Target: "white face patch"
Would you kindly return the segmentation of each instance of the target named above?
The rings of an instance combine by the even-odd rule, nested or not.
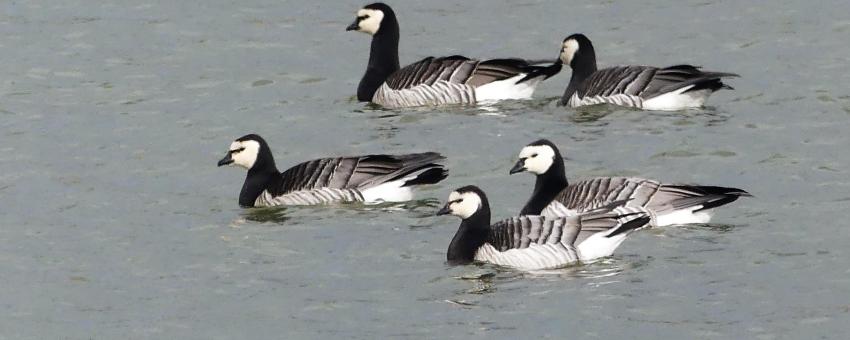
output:
[[[229,150],[231,153],[231,157],[233,160],[233,164],[243,167],[247,169],[251,169],[256,161],[260,146],[259,142],[251,140],[246,141],[234,141],[231,145]]]
[[[367,9],[360,9],[357,13],[358,18],[364,18],[359,20],[359,22],[357,31],[373,35],[379,30],[384,14],[381,10]]]
[[[450,214],[465,219],[469,218],[479,210],[481,206],[481,199],[475,192],[470,192],[460,193],[454,190],[449,196],[448,201]]]
[[[579,50],[579,46],[578,42],[574,39],[569,39],[563,43],[562,51],[560,55],[560,59],[564,64],[569,65],[574,57],[575,53]]]
[[[547,172],[554,162],[555,152],[549,145],[535,145],[533,146],[527,146],[522,149],[519,155],[520,159],[525,159],[524,164],[526,171],[539,175]]]

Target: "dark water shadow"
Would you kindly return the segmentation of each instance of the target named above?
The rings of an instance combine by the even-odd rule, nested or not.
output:
[[[312,216],[316,220],[330,217],[328,213],[338,214],[348,212],[358,214],[376,212],[385,213],[405,211],[412,212],[421,217],[432,216],[438,209],[440,201],[434,198],[426,198],[424,199],[401,202],[389,202],[373,204],[368,204],[360,202],[347,202],[305,206],[283,206],[256,208],[247,208],[240,214],[245,220],[260,223],[272,223],[280,225],[291,223],[293,218],[302,215]]]
[[[472,116],[508,116],[516,113],[521,114],[531,111],[550,111],[553,106],[553,98],[536,98],[524,100],[505,100],[472,104],[451,104],[435,106],[424,106],[393,109],[385,108],[379,105],[371,103],[365,104],[362,108],[353,110],[352,112],[367,114],[368,119],[385,119],[407,115],[438,114],[452,114]]]
[[[293,212],[291,207],[277,206],[279,207],[250,208],[244,209],[241,215],[244,219],[251,222],[264,223],[269,222],[277,224],[286,224],[284,223],[292,218],[287,215]]]
[[[747,226],[745,225],[727,224],[707,223],[702,224],[691,224],[675,225],[657,228],[647,230],[661,230],[662,232],[675,229],[689,231],[711,231],[720,234],[733,232],[736,228]]]
[[[695,108],[672,111],[652,111],[603,103],[595,105],[585,106],[573,109],[569,108],[560,108],[568,112],[573,111],[568,117],[568,121],[580,125],[594,125],[604,118],[611,116],[616,120],[616,115],[612,116],[612,114],[620,113],[629,115],[629,119],[641,121],[672,121],[672,125],[682,125],[701,124],[704,126],[717,126],[725,123],[733,116],[727,112],[719,110],[713,106],[707,106],[700,108]]]
[[[725,250],[725,246],[729,241],[729,234],[734,233],[736,229],[747,226],[745,225],[721,224],[688,224],[686,225],[678,225],[649,229],[645,231],[660,237],[698,242],[708,248],[698,249],[693,249],[692,252],[715,251],[721,251]]]
[[[575,112],[568,116],[568,120],[573,123],[583,125],[583,124],[592,125],[603,118],[613,113],[624,110],[624,108],[605,104],[598,105],[586,106],[575,109]]]

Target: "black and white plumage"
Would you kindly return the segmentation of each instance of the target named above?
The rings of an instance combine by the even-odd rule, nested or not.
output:
[[[700,71],[699,67],[688,65],[678,65],[662,68],[647,66],[618,66],[597,70],[595,52],[591,41],[583,34],[573,34],[565,39],[560,54],[561,61],[571,67],[573,71],[569,84],[558,104],[575,107],[605,103],[651,110],[677,110],[703,106],[707,98],[714,92],[723,88],[733,89],[721,81],[724,77],[738,77],[733,73]]]
[[[552,216],[571,216],[602,207],[614,205],[647,208],[653,215],[652,225],[657,226],[696,223],[708,223],[715,208],[732,202],[743,196],[752,196],[742,189],[725,187],[711,186],[665,184],[652,180],[633,177],[602,177],[569,183],[566,177],[563,158],[555,145],[545,138],[525,146],[519,154],[519,159],[509,173],[528,172],[536,174],[536,181],[531,198],[523,208],[521,214]]]
[[[387,4],[375,3],[366,6],[358,11],[356,20],[346,29],[363,32],[372,35],[372,41],[369,62],[365,73],[358,86],[358,100],[371,102],[390,108],[451,104],[474,104],[479,102],[510,99],[530,99],[538,83],[556,74],[561,70],[561,62],[557,60],[547,66],[538,66],[533,62],[517,58],[484,60],[471,59],[462,56],[428,57],[400,69],[398,56],[399,26],[394,12]]]
[[[308,205],[338,202],[391,202],[412,200],[412,186],[436,183],[447,177],[447,170],[438,162],[444,158],[440,154],[433,152],[399,155],[372,155],[347,157],[322,158],[301,163],[290,168],[282,173],[278,171],[269,146],[263,138],[254,134],[250,134],[233,141],[225,157],[218,162],[218,166],[233,164],[249,169],[239,197],[239,205],[245,207],[256,207],[286,205]]]
[[[540,216],[523,216],[508,218],[491,225],[489,204],[485,194],[476,186],[466,186],[452,192],[446,204],[437,214],[450,214],[460,217],[462,221],[447,250],[447,261],[452,264],[465,264],[475,261],[485,262],[527,270],[535,270],[559,268],[612,255],[614,251],[627,237],[633,231],[646,226],[650,220],[649,213],[641,208],[627,208],[621,207],[614,210],[599,210],[585,215],[554,218],[547,218]]]

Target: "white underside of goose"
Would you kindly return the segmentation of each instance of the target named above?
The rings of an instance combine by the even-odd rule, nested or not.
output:
[[[381,184],[377,186],[362,190],[362,194],[365,202],[369,203],[392,202],[398,202],[413,200],[413,190],[409,187],[404,187],[405,182],[415,178],[416,176],[405,177],[405,178]]]
[[[665,226],[687,224],[704,224],[710,221],[713,213],[712,209],[695,212],[693,211],[702,208],[698,206],[686,209],[675,210],[669,213],[658,215],[656,220],[657,226]]]
[[[530,99],[532,96],[537,86],[541,82],[542,77],[535,78],[521,83],[516,83],[527,75],[524,72],[514,77],[485,84],[474,89],[475,93],[475,97],[478,102],[492,101],[514,99]]]
[[[702,107],[707,99],[712,94],[712,90],[704,90],[685,92],[694,85],[690,85],[671,92],[666,93],[649,99],[645,99],[636,95],[620,94],[605,96],[596,96],[579,98],[577,93],[572,95],[568,103],[570,107],[576,107],[601,104],[611,104],[648,110],[665,111],[673,111],[685,109]]]
[[[643,109],[650,110],[668,111],[702,107],[709,96],[711,95],[712,91],[708,89],[688,92],[685,92],[694,86],[692,85],[681,88],[675,91],[666,93],[662,95],[643,101]]]
[[[592,235],[583,241],[578,246],[578,250],[581,261],[585,262],[590,261],[604,257],[611,256],[614,252],[628,236],[629,232],[621,233],[611,237],[606,237],[607,232],[599,232]]]

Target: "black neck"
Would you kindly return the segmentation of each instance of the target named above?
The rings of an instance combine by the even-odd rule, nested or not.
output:
[[[476,251],[485,243],[489,235],[490,229],[490,213],[489,208],[485,209],[483,208],[468,218],[462,221],[457,232],[454,236],[449,246],[447,253],[447,259],[448,263],[453,265],[466,264],[473,262]]]
[[[571,63],[572,73],[570,81],[562,97],[561,102],[562,105],[566,105],[570,98],[578,89],[587,78],[597,71],[597,67],[595,57],[593,50],[582,52],[582,55],[577,55],[575,59]]]
[[[358,90],[358,101],[371,101],[374,94],[381,85],[385,82],[388,77],[400,68],[399,63],[398,51],[399,39],[399,29],[398,24],[394,16],[390,15],[386,15],[382,20],[380,29],[372,38],[369,61],[366,72],[359,83]]]
[[[282,179],[280,173],[277,169],[273,158],[268,148],[261,148],[261,153],[252,168],[248,170],[245,181],[241,190],[239,198],[239,205],[243,207],[253,207],[258,196],[265,190],[278,187]]]
[[[536,176],[536,181],[532,196],[521,211],[519,215],[539,215],[542,211],[562,190],[568,186],[563,160],[561,156],[557,155],[553,161],[553,165],[549,168],[547,172]]]

